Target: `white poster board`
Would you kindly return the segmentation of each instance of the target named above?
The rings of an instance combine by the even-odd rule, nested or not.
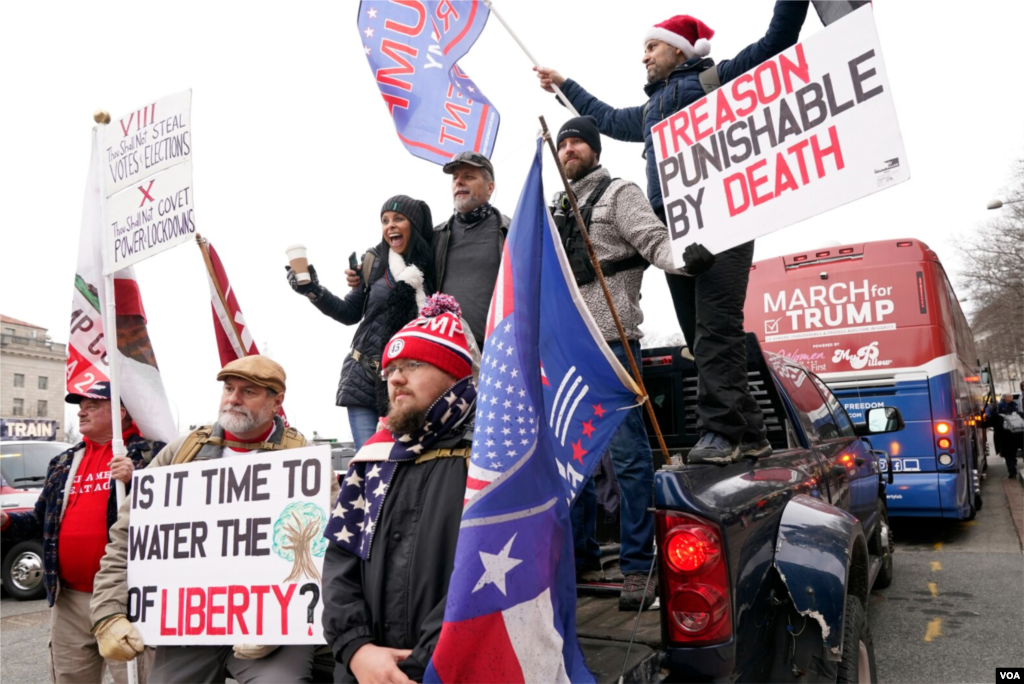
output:
[[[104,275],[115,272],[191,239],[195,232],[192,189],[192,143],[190,123],[191,90],[187,90],[149,104],[104,126],[100,151],[106,199],[105,220]]]
[[[128,548],[128,614],[147,645],[323,644],[320,582],[327,542],[322,534],[329,517],[332,470],[329,446],[321,445],[283,451],[233,455],[220,459],[136,471],[133,480]]]
[[[652,134],[674,260],[681,267],[683,250],[694,241],[717,253],[909,179],[910,174],[870,5],[865,6],[744,74],[655,125]]]

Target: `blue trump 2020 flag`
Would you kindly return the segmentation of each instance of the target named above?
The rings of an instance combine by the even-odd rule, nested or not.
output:
[[[630,406],[636,403],[637,388],[606,345],[580,297],[543,200],[542,176],[541,141],[511,224],[490,309],[479,380],[476,422],[465,505],[442,630],[425,682],[592,682],[575,631],[576,594],[572,535],[568,512],[573,498],[592,471]]]
[[[357,23],[369,65],[395,124],[400,140],[413,155],[443,165],[459,152],[474,151],[489,157],[493,149],[500,119],[498,112],[470,78],[456,63],[472,46],[483,30],[489,11],[482,0],[394,0],[390,2],[364,0],[360,3]]]

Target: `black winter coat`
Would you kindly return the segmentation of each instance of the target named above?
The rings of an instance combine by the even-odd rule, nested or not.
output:
[[[376,410],[379,415],[386,415],[388,408],[386,384],[379,379],[379,365],[384,345],[396,331],[419,314],[414,290],[404,283],[396,283],[386,266],[390,252],[378,245],[365,252],[374,256],[369,288],[359,287],[352,290],[342,299],[324,288],[322,295],[313,304],[321,312],[346,325],[358,324],[350,351],[345,355],[336,397],[336,406],[359,406]],[[356,350],[366,359],[360,364],[352,355],[351,350]],[[433,292],[433,285],[427,281],[423,286],[426,296]],[[378,363],[377,370],[369,369],[367,360]]]
[[[591,95],[573,80],[567,79],[560,88],[580,114],[594,116],[602,133],[616,139],[631,142],[644,142],[644,154],[647,164],[648,197],[655,212],[661,212],[663,203],[655,153],[653,147],[651,128],[659,122],[705,96],[704,90],[699,81],[699,73],[715,65],[711,58],[694,57],[677,67],[666,80],[646,85],[645,92],[650,98],[645,105],[620,109],[614,108]],[[724,60],[718,64],[719,81],[724,84],[795,44],[806,15],[809,1],[777,0],[773,18],[764,37],[740,51],[733,60]]]
[[[348,668],[349,660],[358,648],[369,642],[382,647],[413,650],[412,656],[398,665],[412,679],[420,681],[436,647],[444,617],[449,579],[452,573],[465,493],[469,461],[461,457],[445,457],[418,464],[402,464],[396,470],[377,524],[369,562],[329,542],[325,559],[322,585],[324,604],[323,620],[324,634],[337,662],[335,681],[356,682]],[[471,425],[459,438],[446,441],[435,448],[467,444],[472,431]]]

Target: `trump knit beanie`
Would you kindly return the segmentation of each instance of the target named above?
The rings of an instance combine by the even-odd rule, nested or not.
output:
[[[593,116],[581,116],[566,121],[561,128],[557,137],[556,144],[556,148],[564,139],[573,137],[578,138],[586,142],[599,157],[601,153],[601,139],[597,121]]]
[[[453,297],[438,292],[430,297],[420,313],[420,317],[410,322],[391,338],[384,349],[381,367],[386,368],[391,362],[401,359],[409,359],[429,363],[459,380],[473,373],[473,358],[461,316],[461,309]]]

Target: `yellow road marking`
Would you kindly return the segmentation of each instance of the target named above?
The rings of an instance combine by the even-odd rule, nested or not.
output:
[[[933,572],[937,572],[943,570],[941,562],[936,561],[932,561],[930,564],[932,573]]]
[[[933,582],[929,582],[928,585],[929,590],[933,598],[938,596],[938,591],[937,584]]]
[[[933,549],[936,551],[942,551],[943,544],[942,542],[938,542],[934,544]]]
[[[928,623],[926,634],[924,638],[924,642],[930,642],[938,637],[943,636],[941,628],[942,622],[942,618],[935,618]]]

